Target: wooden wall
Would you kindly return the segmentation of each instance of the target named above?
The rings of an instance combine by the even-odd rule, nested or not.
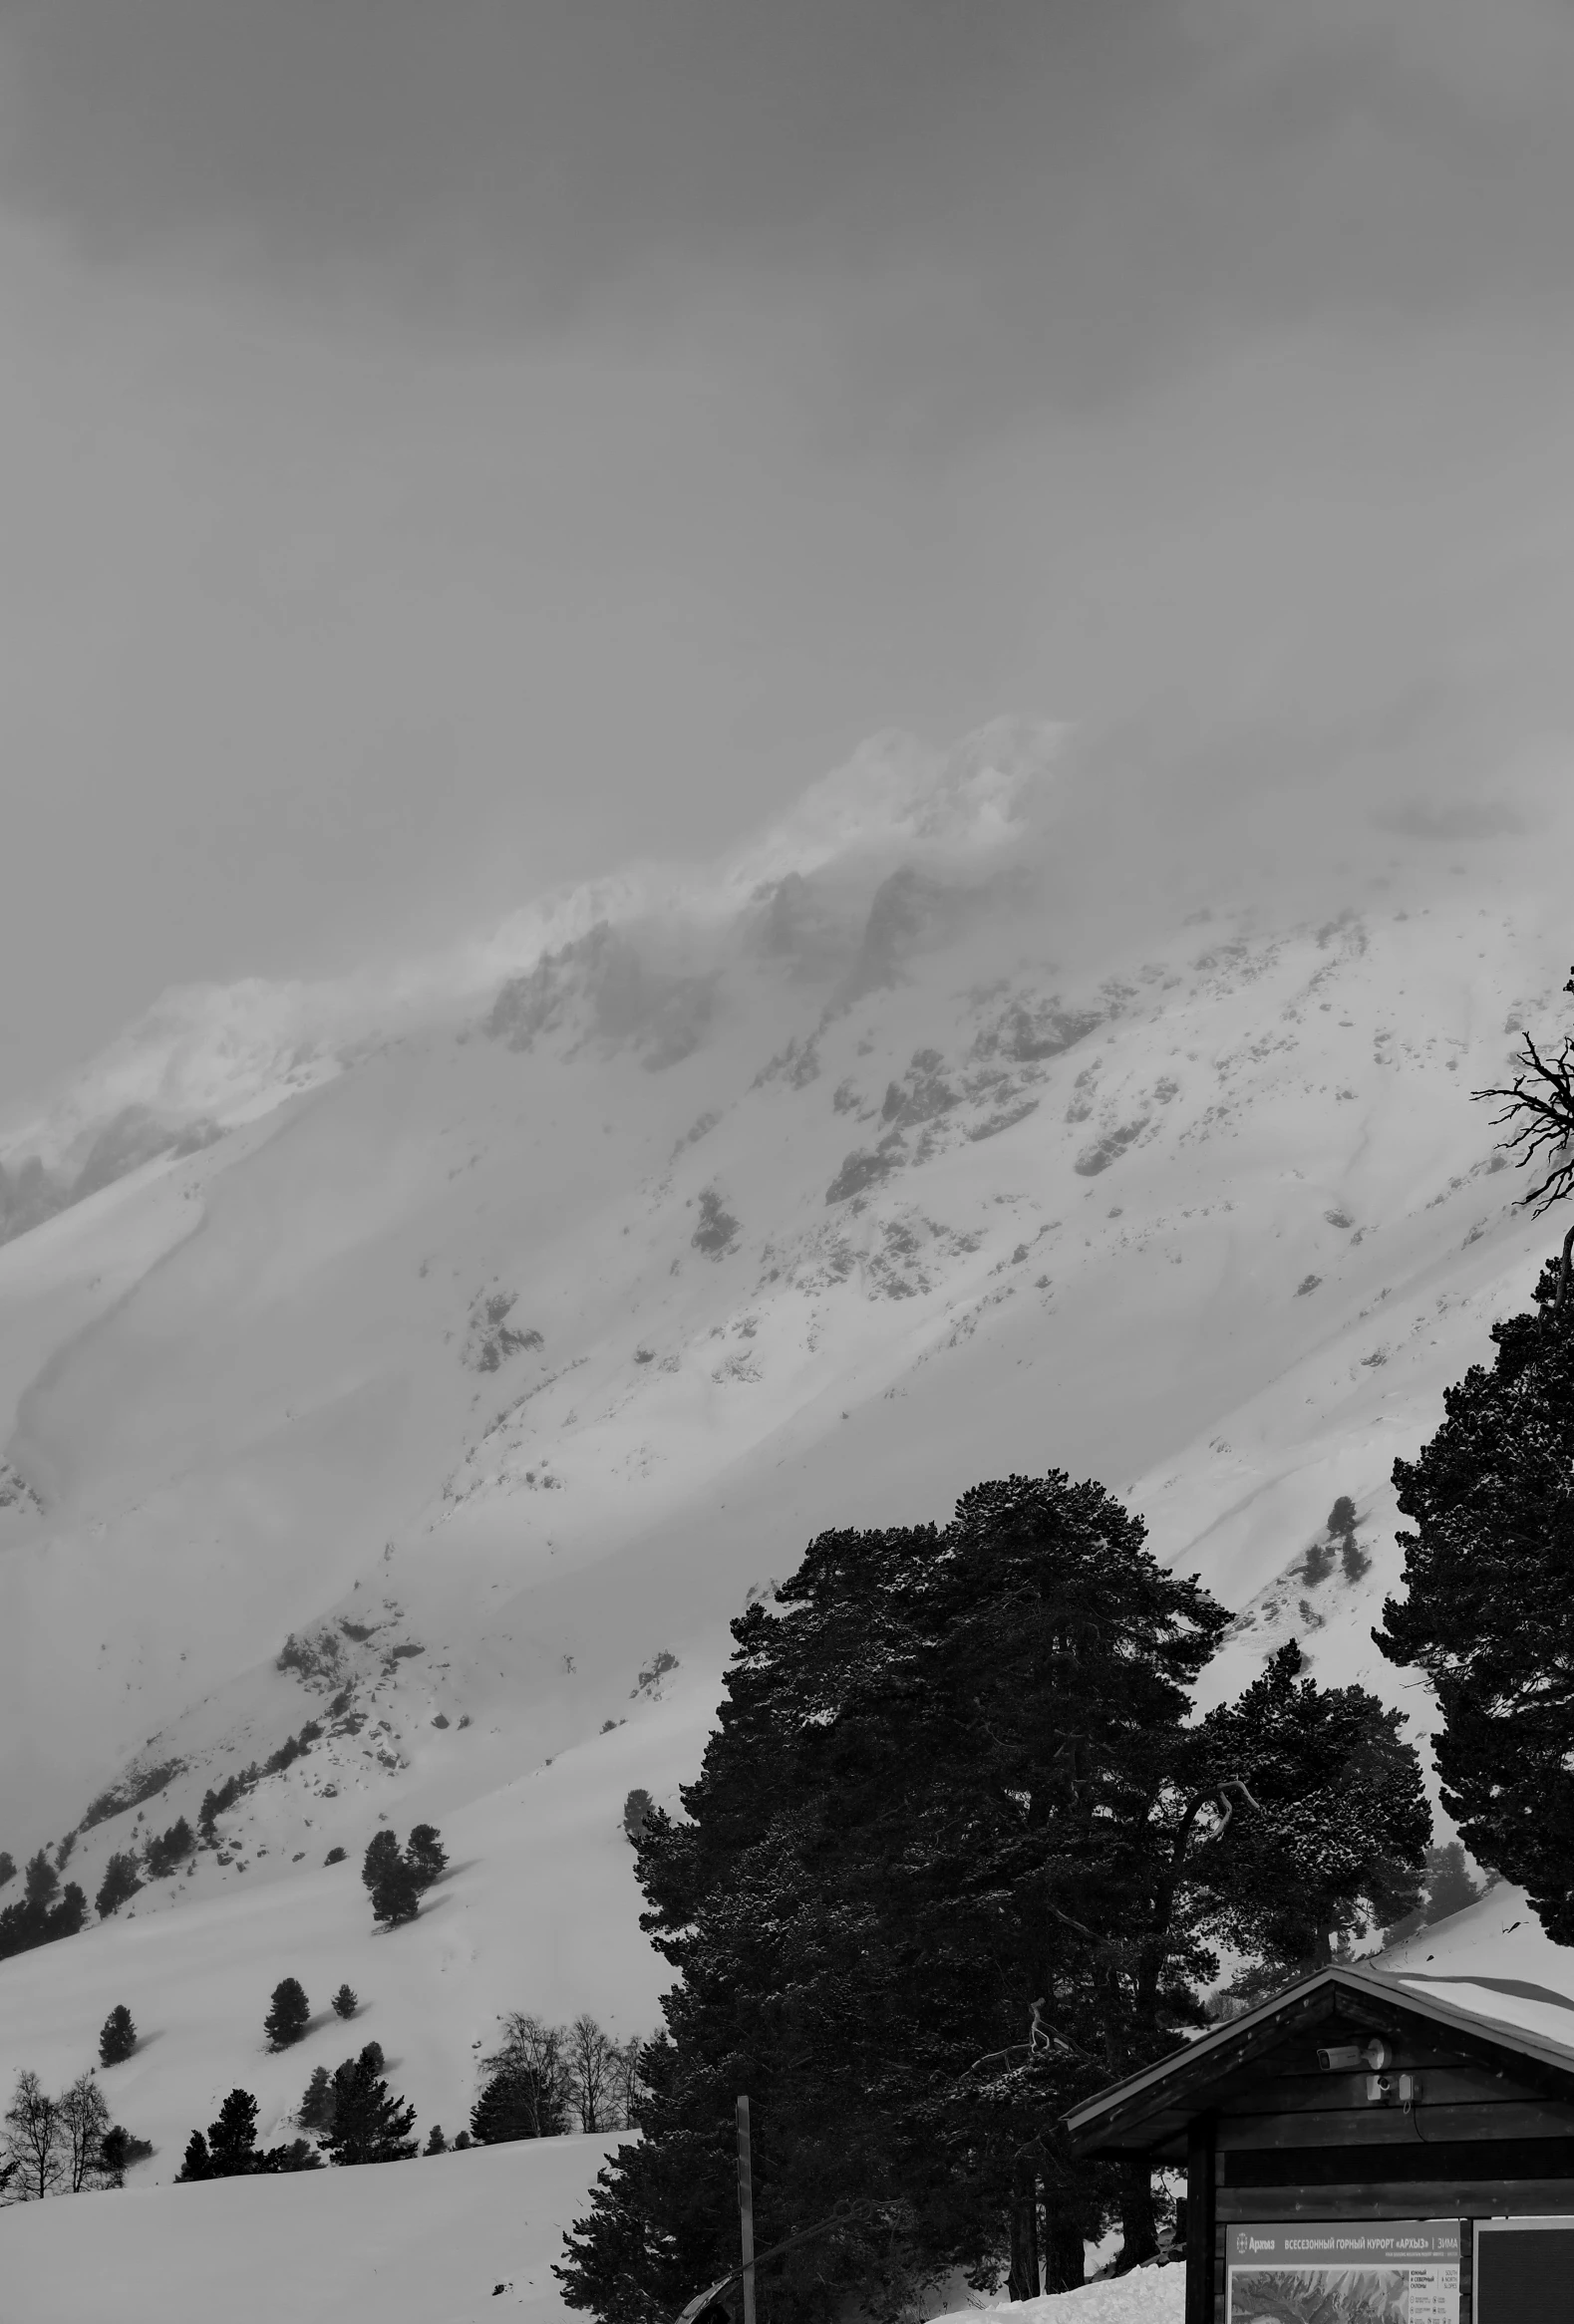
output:
[[[1385,2072],[1417,2077],[1415,2106],[1366,2103],[1366,2074],[1321,2073],[1313,2044],[1303,2039],[1292,2051],[1248,2069],[1216,2092],[1215,2110],[1187,2125],[1188,2211],[1186,2324],[1222,2324],[1225,2308],[1224,2226],[1239,2222],[1303,2219],[1458,2218],[1461,2223],[1461,2324],[1471,2324],[1471,2221],[1480,2216],[1574,2212],[1574,2103],[1534,2067],[1439,2048],[1399,2050]],[[1367,2038],[1329,2028],[1322,2040]]]

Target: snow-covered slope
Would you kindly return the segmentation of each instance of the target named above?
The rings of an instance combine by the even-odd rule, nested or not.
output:
[[[62,1175],[132,1103],[155,1111],[175,1143],[0,1247],[0,1841],[18,1860],[83,1824],[67,1869],[93,1895],[105,1863],[314,1722],[324,1733],[221,1818],[224,1845],[79,1938],[0,1965],[0,2071],[74,2072],[117,1999],[158,2038],[114,2075],[116,2112],[159,2150],[139,2180],[170,2178],[186,2131],[238,2080],[281,2125],[313,2063],[347,2046],[333,2024],[281,2061],[260,2048],[267,1992],[294,1972],[318,2005],[343,1976],[366,1996],[399,2087],[452,2132],[472,2094],[472,2058],[504,2006],[648,2027],[661,1978],[641,1936],[620,1805],[635,1784],[669,1800],[700,1754],[735,1613],[827,1525],[938,1517],[978,1477],[1060,1465],[1132,1494],[1161,1556],[1198,1571],[1240,1615],[1210,1685],[1234,1688],[1291,1632],[1328,1676],[1364,1675],[1426,1724],[1425,1697],[1381,1663],[1367,1633],[1398,1569],[1389,1468],[1435,1426],[1443,1384],[1483,1351],[1488,1321],[1525,1298],[1549,1234],[1523,1217],[1470,1088],[1500,1075],[1515,1022],[1553,1020],[1566,968],[1551,820],[1395,818],[1299,866],[1277,911],[1240,880],[1197,903],[1199,852],[1132,929],[1079,873],[1091,817],[1049,731],[1004,725],[942,759],[886,738],[752,847],[707,871],[640,871],[540,907],[447,961],[311,996],[185,997],[14,1128],[7,1148]],[[378,1821],[440,1823],[455,1865],[413,1928],[374,1933],[354,1866]]]
[[[335,2324],[364,2317],[380,2324],[490,2324],[563,2315],[551,2266],[601,2160],[619,2141],[607,2137],[533,2142],[424,2159],[418,2171],[369,2170],[179,2187],[128,2186],[66,2211],[56,2202],[6,2212],[0,2317],[13,2324],[82,2324],[113,2316],[125,2324],[202,2324],[218,2315],[240,2324]]]

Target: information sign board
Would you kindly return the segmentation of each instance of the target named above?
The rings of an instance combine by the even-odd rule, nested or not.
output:
[[[1226,2245],[1227,2324],[1459,2324],[1460,2243],[1458,2221],[1308,2221],[1230,2226]]]

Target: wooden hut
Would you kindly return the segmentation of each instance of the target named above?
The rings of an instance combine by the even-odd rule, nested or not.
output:
[[[1574,2324],[1574,2000],[1519,1979],[1406,1977],[1354,1966],[1317,1973],[1075,2108],[1065,2120],[1078,2152],[1186,2172],[1186,2324],[1297,2324],[1323,2318],[1361,2324],[1369,2317],[1415,2324]]]

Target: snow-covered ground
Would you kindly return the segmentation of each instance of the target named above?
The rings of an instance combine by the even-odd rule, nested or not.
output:
[[[1138,2269],[1127,2275],[1094,2282],[1076,2291],[1012,2303],[1000,2303],[952,2311],[938,2324],[1178,2324],[1184,2313],[1184,2266],[1173,2264],[1160,2268]]]
[[[498,2318],[545,2320],[563,2314],[551,2268],[562,2238],[615,2137],[519,2143],[390,2167],[185,2186],[129,2187],[73,2200],[13,2207],[0,2223],[0,2319],[5,2324],[199,2324],[220,2316],[235,2324],[337,2324],[363,2316],[383,2324],[488,2324]]]
[[[823,1526],[937,1518],[979,1477],[1062,1466],[1130,1494],[1161,1557],[1198,1572],[1240,1616],[1208,1684],[1233,1691],[1292,1633],[1324,1677],[1373,1683],[1427,1733],[1427,1696],[1379,1660],[1369,1630],[1399,1572],[1390,1467],[1435,1427],[1444,1385],[1485,1352],[1492,1315],[1524,1304],[1553,1230],[1525,1219],[1471,1088],[1501,1078],[1516,1022],[1554,1027],[1565,1014],[1559,794],[1526,819],[1354,828],[1272,913],[1244,886],[1157,903],[1138,930],[1079,905],[1052,736],[1002,726],[942,762],[883,744],[729,864],[608,880],[386,988],[182,997],[12,1128],[0,1159],[64,1170],[129,1103],[225,1134],[153,1160],[0,1247],[0,1838],[19,1864],[111,1796],[65,1868],[93,1895],[107,1863],[314,1721],[324,1734],[220,1818],[221,1845],[79,1938],[0,1964],[0,2087],[25,2064],[57,2083],[87,2064],[109,2006],[127,2001],[148,2040],[107,2082],[116,2114],[157,2150],[104,2216],[163,2202],[187,2133],[236,2082],[257,2091],[270,2137],[312,2069],[353,2047],[333,2020],[281,2059],[263,2052],[260,2021],[274,1983],[297,1974],[317,2007],[347,1977],[422,2123],[459,2127],[498,2010],[594,2014],[619,2034],[652,2025],[663,1972],[642,1939],[621,1804],[635,1785],[671,1804],[704,1745],[734,1616]],[[355,1869],[374,1830],[438,1822],[453,1866],[413,1927],[376,1931]],[[1499,1891],[1469,1919],[1481,1968],[1520,1942]],[[170,2249],[162,2314],[203,2314]],[[1342,1495],[1359,1514],[1353,1543],[1330,1554],[1325,1520]],[[316,2183],[199,2196],[327,2202]],[[0,2235],[66,2235],[61,2205]]]

